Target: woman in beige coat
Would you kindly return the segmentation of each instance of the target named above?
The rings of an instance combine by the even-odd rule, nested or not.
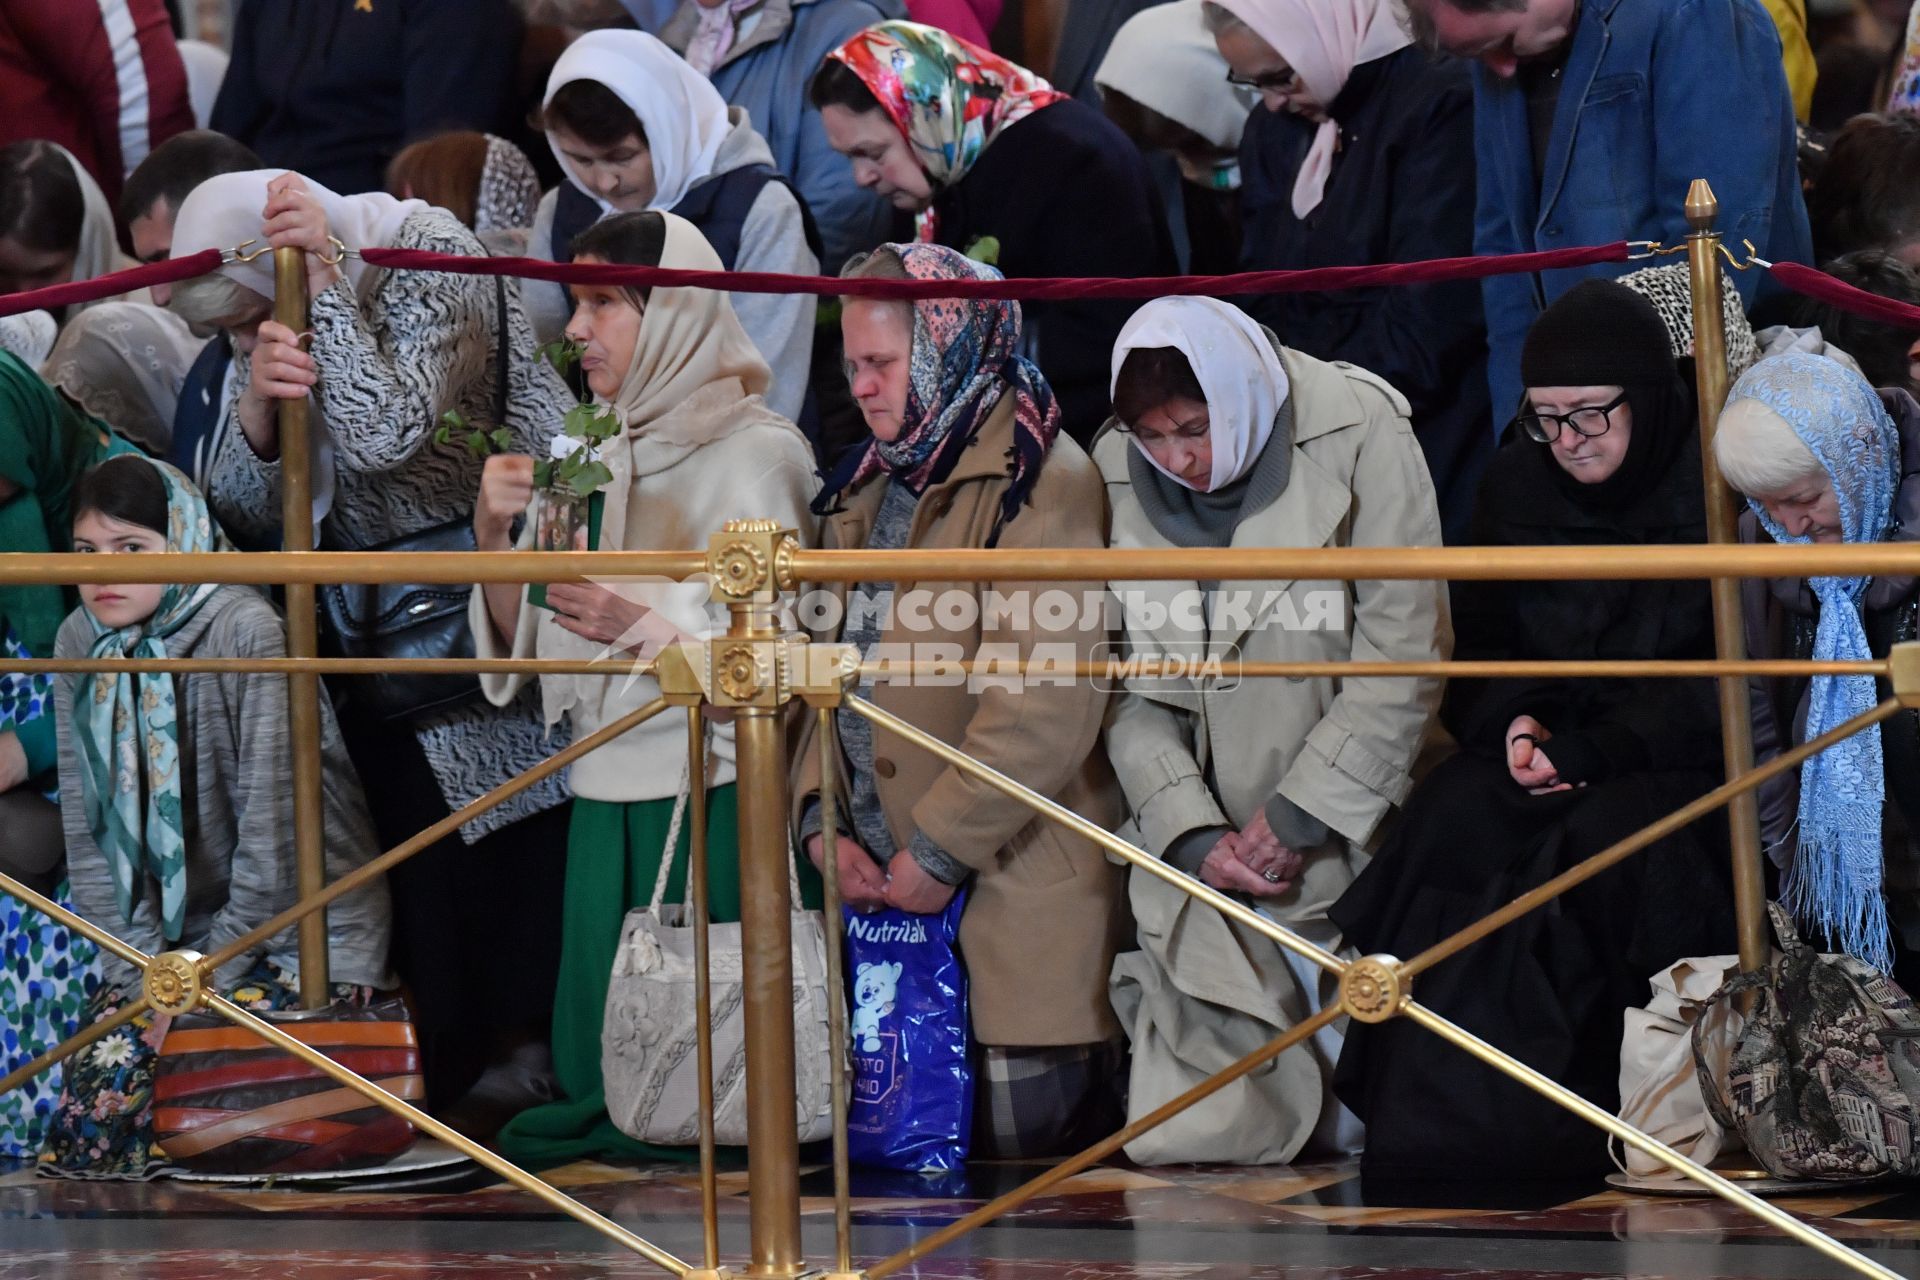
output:
[[[1444,583],[1269,581],[1113,582],[1125,623],[1127,658],[1189,663],[1188,678],[1129,679],[1110,716],[1107,747],[1128,802],[1127,838],[1332,951],[1342,944],[1325,913],[1363,865],[1391,812],[1411,788],[1416,762],[1435,727],[1439,680],[1305,677],[1241,681],[1209,672],[1209,661],[1428,661],[1448,656],[1451,634]],[[1150,302],[1128,322],[1113,353],[1115,422],[1094,448],[1113,512],[1113,547],[1437,546],[1440,533],[1434,492],[1401,395],[1370,373],[1291,352],[1240,310],[1208,298]],[[1141,949],[1118,958],[1111,997],[1134,1042],[1130,1116],[1143,1115],[1323,1006],[1333,987],[1316,969],[1152,876],[1133,875],[1130,898]],[[1144,1164],[1185,1161],[1288,1162],[1309,1141],[1354,1150],[1359,1125],[1333,1101],[1328,1083],[1340,1036],[1331,1029],[1127,1147]]]
[[[1030,810],[842,708],[836,719],[843,830],[836,843],[841,885],[850,906],[939,913],[963,882],[971,885],[958,937],[971,988],[971,1020],[977,1042],[974,1156],[1046,1155],[1111,1133],[1119,1030],[1106,1000],[1105,981],[1123,916],[1120,877],[1095,844],[1033,816]],[[943,300],[909,303],[848,300],[842,318],[853,395],[873,435],[826,484],[823,546],[877,549],[1099,547],[1105,512],[1098,475],[1082,449],[1059,433],[1059,409],[1039,370],[1018,356],[1020,309],[1012,302]],[[885,675],[863,682],[858,695],[1104,826],[1118,820],[1118,795],[1098,742],[1106,695],[1068,669],[1067,677]],[[926,583],[896,593],[893,583],[858,583],[834,612],[846,621],[822,629],[877,662],[1070,662],[1088,658],[1107,638],[1100,583]],[[849,267],[847,275],[962,280],[998,275],[943,246],[889,245]],[[810,722],[793,785],[802,838],[816,863],[825,857],[818,813],[819,757]]]

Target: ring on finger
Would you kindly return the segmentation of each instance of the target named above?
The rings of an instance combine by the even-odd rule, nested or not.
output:
[[[1281,882],[1283,878],[1281,874],[1274,869],[1270,868],[1260,873],[1267,882],[1277,884]]]

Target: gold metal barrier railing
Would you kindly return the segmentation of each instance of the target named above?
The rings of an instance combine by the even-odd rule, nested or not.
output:
[[[825,731],[842,705],[1152,874],[1340,977],[1340,1000],[1104,1141],[864,1271],[879,1280],[1063,1181],[1337,1020],[1406,1017],[1860,1275],[1896,1274],[1653,1140],[1410,999],[1413,976],[1686,824],[1731,806],[1744,968],[1765,962],[1757,835],[1743,836],[1738,821],[1755,788],[1829,746],[1920,701],[1920,647],[1901,645],[1887,662],[1825,663],[1744,660],[1733,584],[1747,576],[1915,573],[1915,553],[1899,546],[1743,547],[1733,543],[1732,502],[1712,469],[1709,434],[1726,385],[1711,195],[1697,183],[1688,208],[1697,230],[1689,242],[1713,546],[1564,548],[1295,548],[1192,551],[811,552],[769,522],[735,522],[705,552],[344,554],[311,552],[304,404],[281,404],[288,552],[155,557],[141,568],[147,581],[289,583],[289,658],[132,661],[45,660],[13,664],[27,670],[284,671],[293,683],[297,766],[317,789],[317,676],[373,670],[600,672],[609,664],[546,660],[364,662],[313,657],[312,584],[336,582],[518,582],[637,576],[683,579],[704,571],[733,620],[724,637],[666,652],[652,669],[662,695],[324,888],[320,819],[309,794],[295,795],[302,900],[208,958],[180,950],[152,958],[3,875],[0,887],[143,971],[142,993],[121,1010],[0,1081],[2,1093],[149,1009],[169,1014],[207,1007],[455,1147],[498,1175],[675,1275],[720,1276],[713,1140],[711,1034],[708,1023],[703,709],[724,708],[736,724],[749,1100],[750,1276],[794,1277],[807,1268],[800,1248],[786,873],[787,775],[779,728],[790,702],[808,703]],[[1720,678],[1728,782],[1406,962],[1380,955],[1347,962],[849,692],[863,670],[853,650],[778,634],[775,606],[804,581],[1091,581],[1220,578],[1358,579],[1712,578],[1718,661],[1542,663],[1237,663],[1222,670],[1249,678],[1306,675],[1484,676],[1526,674]],[[217,995],[210,986],[215,969],[295,924],[300,927],[303,1001],[325,1000],[325,905],[671,705],[686,706],[695,787],[693,828],[704,1265],[695,1269]],[[1732,695],[1742,676],[1822,673],[1886,676],[1896,697],[1755,770]],[[0,556],[0,583],[109,581],[125,573],[93,556]],[[834,1185],[835,1276],[854,1276],[845,1130],[845,1063],[835,1063]],[[304,264],[293,250],[276,253],[277,312],[296,329],[304,327]],[[837,866],[825,859],[831,979],[840,990]],[[832,830],[834,752],[822,751],[822,796]],[[833,1043],[845,1043],[844,1008],[831,1007]],[[1109,669],[1081,661],[1076,675]]]

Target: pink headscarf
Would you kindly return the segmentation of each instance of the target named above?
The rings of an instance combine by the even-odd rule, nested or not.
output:
[[[1285,60],[1317,100],[1330,109],[1356,66],[1387,56],[1412,43],[1395,0],[1218,0],[1221,6],[1240,19]],[[1304,218],[1321,202],[1339,142],[1339,123],[1331,119],[1321,124],[1299,172],[1291,195],[1294,215]]]

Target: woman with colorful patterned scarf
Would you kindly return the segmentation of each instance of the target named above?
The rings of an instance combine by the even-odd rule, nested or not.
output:
[[[1116,1128],[1120,1039],[1104,986],[1122,919],[1122,877],[1094,843],[1047,822],[843,709],[835,722],[843,785],[835,850],[843,896],[854,909],[939,914],[968,886],[958,938],[969,972],[977,1083],[973,1152],[976,1157],[1041,1156],[1074,1149]],[[1046,379],[1020,354],[1021,312],[1015,302],[945,299],[910,302],[845,299],[841,318],[850,382],[872,437],[830,476],[815,509],[824,515],[823,546],[882,550],[1104,546],[1105,503],[1100,478],[1083,449],[1060,434],[1060,410]],[[1107,641],[1102,583],[920,584],[897,594],[893,582],[866,582],[811,613],[824,639],[855,645],[869,663],[947,663],[946,675],[901,670],[863,679],[858,695],[1107,828],[1118,820],[1118,793],[1099,741],[1106,692],[1069,673]],[[847,267],[848,278],[967,280],[998,278],[993,270],[940,246],[888,244]],[[818,807],[820,742],[809,732],[799,754],[793,785],[804,848],[818,865],[826,856]],[[1040,665],[1053,673],[953,678],[960,662]]]
[[[183,948],[210,955],[295,902],[291,751],[285,678],[276,674],[179,676],[120,672],[56,678],[59,777],[74,908],[148,955]],[[54,652],[60,658],[277,658],[286,656],[284,622],[263,594],[231,584],[81,586],[81,605],[61,624]],[[166,1162],[153,1141],[154,1062],[169,1020],[149,1010],[73,1059],[37,1167],[45,1174],[83,1178],[145,1178]],[[111,459],[81,477],[70,500],[74,550],[115,556],[230,549],[199,492],[168,464],[129,455]],[[326,912],[334,999],[365,1004],[374,989],[394,986],[388,974],[389,906],[384,882],[347,893]],[[376,855],[372,823],[328,702],[321,700],[326,879],[337,880]],[[292,927],[219,968],[215,987],[239,1004],[267,1011],[297,1007],[297,945]],[[121,960],[103,958],[105,979],[87,1006],[87,1022],[112,1016],[138,988],[139,975]]]
[[[855,181],[915,217],[918,240],[949,246],[996,266],[1008,277],[1137,277],[1175,274],[1176,258],[1162,203],[1141,153],[1113,122],[1026,69],[937,29],[895,20],[870,27],[829,54],[809,90],[832,146],[852,163]],[[1127,301],[1038,303],[1031,309],[1029,350],[1058,392],[1063,431],[1082,445],[1088,444],[1107,413],[1107,364],[1113,341],[1133,308]]]
[[[1920,530],[1920,407],[1904,389],[1875,390],[1857,373],[1825,357],[1794,353],[1762,359],[1737,381],[1714,434],[1715,451],[1726,479],[1749,499],[1741,530],[1747,541],[1850,543],[1911,542]],[[1920,718],[1908,710],[1815,756],[1760,791],[1762,841],[1782,874],[1784,901],[1801,920],[1825,935],[1827,948],[1843,950],[1911,984],[1920,944]],[[1829,660],[1885,658],[1891,645],[1916,639],[1920,578],[1885,575],[1749,581],[1745,585],[1748,644],[1752,656]],[[1864,675],[1753,680],[1754,753],[1760,763],[1871,709],[1888,691],[1884,681]]]

